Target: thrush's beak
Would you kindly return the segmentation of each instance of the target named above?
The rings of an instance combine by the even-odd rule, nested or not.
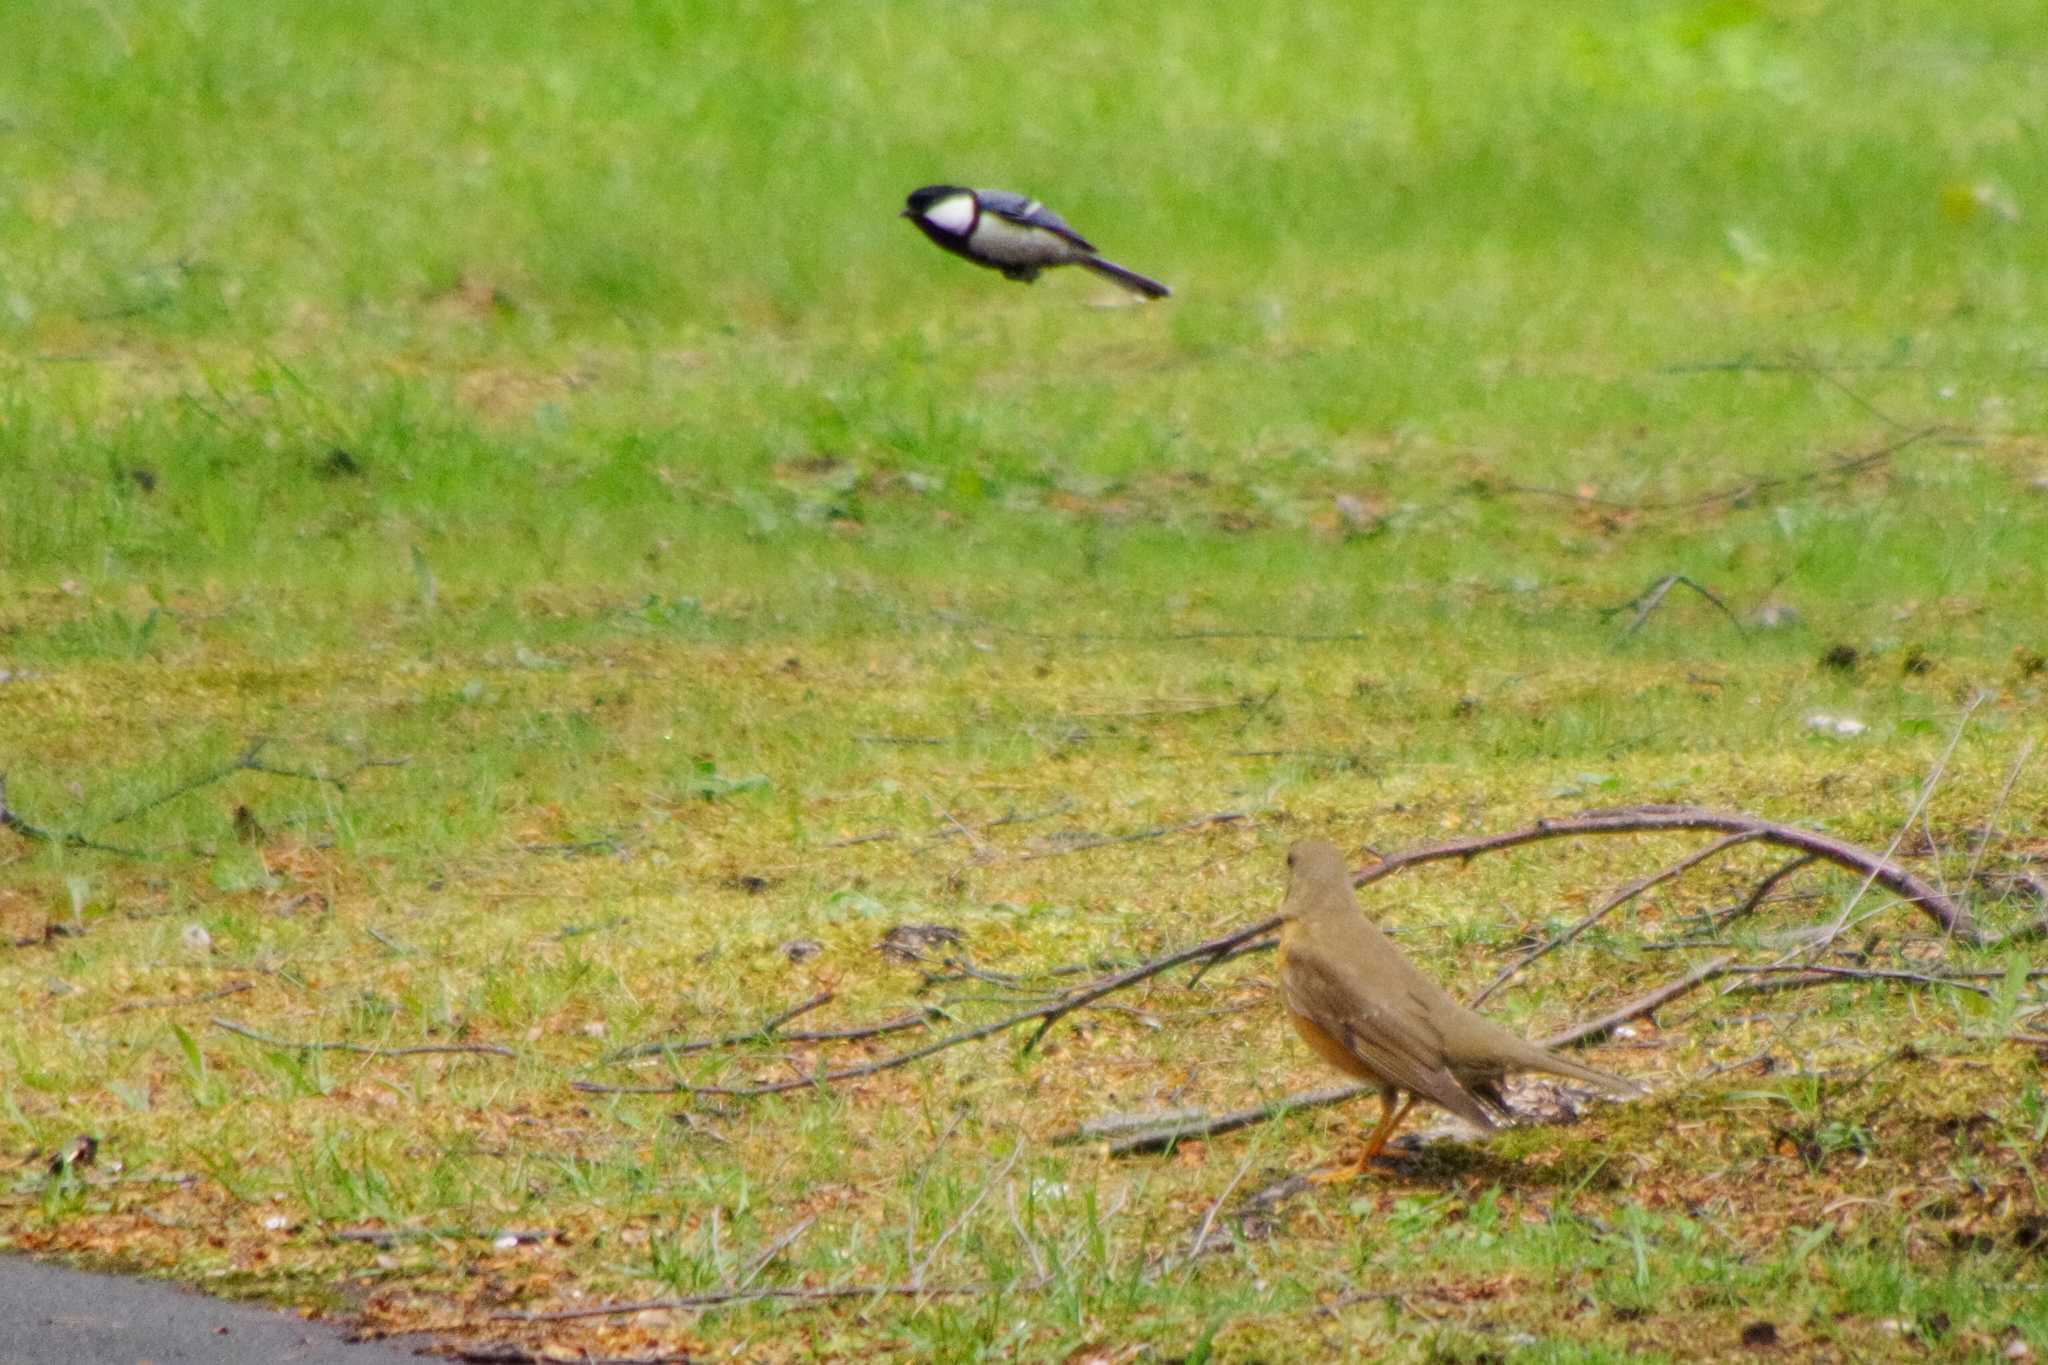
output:
[[[914,210],[907,208],[899,212],[899,217],[906,218],[914,218],[917,216]]]

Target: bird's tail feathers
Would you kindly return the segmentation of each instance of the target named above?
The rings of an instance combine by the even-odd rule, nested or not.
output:
[[[1078,263],[1130,290],[1147,298],[1163,298],[1171,295],[1171,289],[1162,283],[1098,256],[1084,256]]]
[[[1533,1048],[1539,1057],[1531,1059],[1530,1068],[1594,1084],[1620,1096],[1639,1096],[1645,1093],[1642,1086],[1626,1079],[1582,1064],[1545,1049]]]

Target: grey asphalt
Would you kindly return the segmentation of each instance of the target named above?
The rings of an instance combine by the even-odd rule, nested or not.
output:
[[[78,1271],[14,1256],[0,1256],[0,1365],[292,1365],[421,1365],[427,1359],[403,1347],[377,1343],[348,1344],[340,1329],[274,1309],[216,1299],[161,1282]]]

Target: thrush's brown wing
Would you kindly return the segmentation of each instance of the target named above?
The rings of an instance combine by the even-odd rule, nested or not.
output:
[[[1373,999],[1339,965],[1328,960],[1312,939],[1289,948],[1281,978],[1288,1007],[1316,1022],[1325,1032],[1342,1043],[1377,1076],[1487,1129],[1496,1126],[1478,1100],[1461,1085],[1443,1061],[1442,1044],[1430,1025],[1423,1003],[1398,992],[1392,999]]]

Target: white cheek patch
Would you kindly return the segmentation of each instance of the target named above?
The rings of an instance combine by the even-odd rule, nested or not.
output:
[[[964,234],[972,227],[975,216],[975,204],[972,196],[963,194],[940,200],[924,212],[923,217],[928,222],[944,231],[957,235]]]

